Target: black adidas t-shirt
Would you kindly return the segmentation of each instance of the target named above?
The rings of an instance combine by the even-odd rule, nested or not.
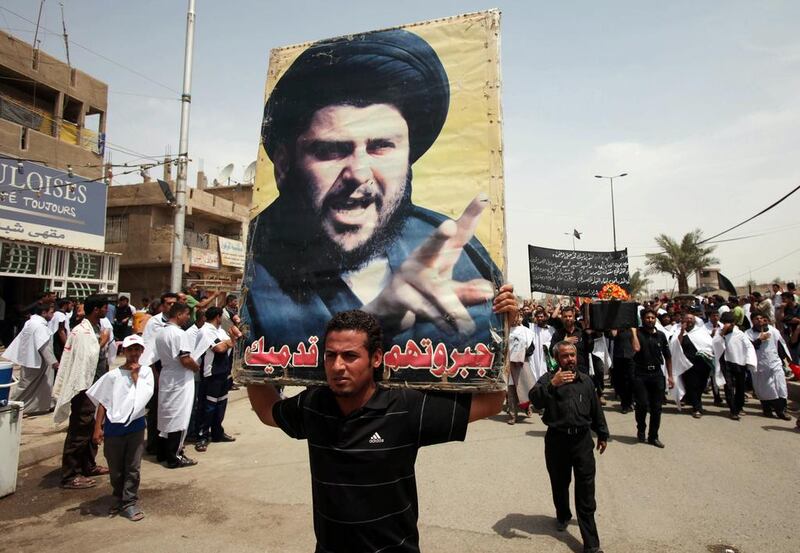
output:
[[[407,553],[419,551],[417,526],[418,506],[414,468],[418,447],[451,441],[464,441],[471,403],[471,394],[421,392],[409,389],[378,389],[365,406],[344,417],[329,388],[310,388],[296,396],[276,403],[273,408],[274,421],[292,438],[308,440],[317,553]]]

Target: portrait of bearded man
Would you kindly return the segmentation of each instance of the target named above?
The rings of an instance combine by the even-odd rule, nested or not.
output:
[[[490,327],[503,334],[500,318],[492,314],[491,301],[503,276],[481,243],[473,236],[480,217],[489,202],[487,195],[477,195],[456,220],[412,203],[413,164],[434,144],[448,116],[450,88],[447,74],[437,54],[425,40],[409,31],[394,29],[317,42],[301,53],[276,83],[265,105],[261,142],[272,163],[279,196],[250,222],[249,259],[245,277],[247,299],[242,319],[249,325],[251,341],[263,336],[267,345],[296,344],[320,335],[325,324],[336,312],[360,308],[379,317],[387,346],[425,338],[454,347],[491,343]],[[424,187],[436,187],[436,182],[425,182]]]

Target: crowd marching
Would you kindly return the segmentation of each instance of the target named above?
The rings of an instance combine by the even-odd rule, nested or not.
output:
[[[223,426],[229,389],[236,388],[232,381],[233,347],[241,337],[237,294],[205,293],[193,286],[176,293],[168,292],[151,302],[147,297],[137,309],[125,295],[110,301],[108,296],[93,295],[80,302],[43,293],[29,309],[30,316],[2,355],[20,368],[19,381],[10,398],[23,403],[25,416],[52,412],[56,424],[68,422],[62,459],[61,486],[66,489],[85,489],[96,485],[95,477],[109,474],[116,502],[111,511],[135,521],[144,516],[137,504],[140,466],[143,455],[150,454],[170,468],[190,467],[198,463],[184,454],[184,443],[193,443],[197,452],[205,452],[211,442],[231,442],[236,439],[226,433]],[[98,445],[103,444],[108,468],[96,464]],[[125,358],[117,368],[118,352]]]
[[[509,371],[505,396],[509,425],[537,410],[548,427],[544,452],[559,529],[564,530],[572,516],[567,493],[574,471],[577,517],[586,551],[600,551],[595,521],[593,431],[597,436],[597,451],[604,452],[610,435],[602,409],[607,376],[623,414],[634,411],[638,440],[663,449],[659,435],[662,407],[670,398],[697,419],[702,418],[705,401],[727,406],[731,420],[742,419],[748,394],[759,401],[763,415],[787,420],[787,380],[800,375],[800,307],[793,283],[784,291],[776,284],[768,297],[757,292],[745,297],[657,297],[637,305],[637,325],[600,331],[583,324],[581,307],[559,298],[538,304],[528,299],[517,305],[510,288],[503,287],[495,300],[495,311],[508,314],[512,323],[508,347]],[[137,504],[142,456],[149,454],[169,468],[191,467],[197,462],[184,454],[184,443],[193,443],[196,452],[206,452],[210,444],[235,441],[223,428],[229,390],[235,387],[231,377],[234,344],[242,337],[237,295],[206,294],[194,287],[133,306],[128,297],[91,296],[80,302],[44,294],[30,308],[30,317],[2,355],[20,367],[20,379],[11,399],[25,403],[25,415],[53,412],[55,423],[69,422],[62,457],[61,484],[66,490],[95,487],[95,476],[109,474],[115,500],[111,512],[136,521],[145,516]],[[344,413],[395,396],[376,389],[371,376],[382,360],[367,345],[348,345],[352,332],[366,334],[368,345],[382,340],[378,321],[361,311],[342,312],[327,325],[326,370],[330,387],[343,386],[351,380],[331,380],[328,353],[343,339],[343,348],[362,348],[362,401],[353,403],[353,393],[335,395]],[[291,402],[281,401],[280,391],[268,386],[250,390],[251,404],[261,420],[297,438],[305,436],[305,413],[291,411],[304,401],[321,402],[313,413],[333,406],[308,390]],[[459,410],[459,434],[449,425],[432,443],[462,439],[467,423],[490,415],[501,406],[490,393],[473,397],[442,397],[442,411]],[[96,464],[97,447],[103,443],[108,469]],[[401,397],[424,400],[426,396],[407,393]],[[385,441],[375,431],[370,440]],[[125,361],[116,367],[119,352]]]
[[[764,416],[792,420],[786,411],[788,393],[786,381],[795,377],[800,351],[800,308],[794,283],[788,283],[786,292],[776,283],[770,296],[756,292],[748,296],[724,298],[718,295],[705,297],[684,296],[674,300],[657,296],[638,305],[639,327],[596,331],[581,326],[580,309],[560,301],[541,303],[524,300],[510,336],[510,373],[507,402],[508,424],[514,424],[521,413],[532,417],[533,407],[526,397],[533,384],[556,366],[553,346],[562,340],[574,344],[577,350],[577,369],[591,376],[600,405],[607,405],[603,393],[607,376],[623,414],[635,411],[639,439],[664,448],[658,436],[662,405],[671,397],[679,409],[685,406],[695,419],[703,416],[703,395],[710,392],[714,405],[727,406],[734,421],[746,414],[744,408],[748,391],[759,403]],[[648,412],[651,418],[648,435],[646,421]]]

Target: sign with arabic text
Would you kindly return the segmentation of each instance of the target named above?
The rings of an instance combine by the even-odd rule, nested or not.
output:
[[[217,251],[198,248],[190,248],[190,266],[192,267],[214,269],[219,269],[219,256]]]
[[[610,282],[618,284],[624,288],[628,287],[630,281],[627,249],[611,252],[551,249],[529,245],[530,283],[532,292],[536,292],[583,297],[596,297],[603,286]]]
[[[0,156],[0,238],[99,251],[103,251],[105,244],[105,224],[107,189],[105,183],[78,176],[71,177],[65,172],[32,162],[16,160]]]
[[[273,49],[270,55],[243,279],[243,364],[236,377],[240,382],[325,385],[323,337],[327,323],[342,312],[360,310],[372,314],[382,327],[384,357],[379,384],[445,390],[495,390],[503,387],[502,374],[506,336],[504,318],[492,311],[492,301],[502,283],[506,261],[500,101],[499,37],[500,12],[492,10]]]
[[[218,237],[220,259],[221,265],[239,268],[243,268],[245,263],[245,250],[242,241],[222,237]]]

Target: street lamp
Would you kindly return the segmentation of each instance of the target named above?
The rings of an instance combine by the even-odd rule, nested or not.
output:
[[[614,198],[613,179],[618,178],[624,177],[628,175],[628,173],[622,173],[615,176],[609,176],[595,175],[595,178],[602,179],[609,179],[610,183],[611,193],[612,217],[613,241],[613,248],[615,253],[617,251],[616,240],[615,212]]]

